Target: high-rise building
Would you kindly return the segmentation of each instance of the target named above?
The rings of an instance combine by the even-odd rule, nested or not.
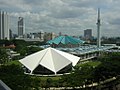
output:
[[[90,40],[92,37],[92,29],[87,29],[85,30],[84,31],[84,37],[86,40]]]
[[[18,24],[18,37],[23,37],[25,33],[24,26],[24,21],[23,17],[19,17]]]
[[[8,17],[9,17],[7,13],[8,12],[0,11],[0,39],[8,39],[9,41],[9,26]]]
[[[9,36],[11,40],[13,38],[13,34],[11,29],[9,29]]]

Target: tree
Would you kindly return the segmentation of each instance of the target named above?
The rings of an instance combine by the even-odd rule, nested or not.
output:
[[[52,81],[52,79],[51,78],[47,78],[46,83],[46,87],[45,85],[46,90],[48,89],[46,88],[50,88]]]
[[[4,63],[8,62],[9,59],[7,54],[6,49],[0,48],[0,64],[6,64]]]
[[[33,46],[29,47],[26,48],[28,48],[27,55],[29,55],[38,51],[42,50],[42,49],[38,47],[34,47]]]
[[[99,66],[98,65],[95,69],[94,74],[94,81],[98,83],[99,85],[97,86],[99,86],[101,81],[103,81],[107,79],[109,79],[113,77],[117,77],[115,76],[120,75],[120,69],[119,71],[120,65],[120,57],[119,59],[120,53],[111,53],[106,55],[103,57],[98,59],[102,62]]]
[[[9,46],[11,44],[13,44],[11,41],[7,40],[0,40],[0,46],[4,46],[2,45]]]
[[[92,66],[88,65],[85,65],[81,67],[77,66],[73,68],[75,69],[71,72],[72,73],[68,75],[64,75],[62,78],[65,84],[65,81],[69,87],[70,86],[74,88],[80,86],[78,87],[88,84],[90,82],[91,83],[93,79],[93,72],[94,70]]]
[[[25,75],[23,69],[18,65],[13,64],[11,65],[1,65],[0,68],[0,79],[6,83],[12,90],[33,90],[34,87],[34,90],[38,90],[38,89],[40,86],[40,79],[37,79],[37,77],[31,78],[31,76],[27,75]]]
[[[16,47],[15,50],[18,52],[23,48],[27,46],[28,45],[26,41],[22,40],[14,40],[16,39],[12,40],[12,41]]]

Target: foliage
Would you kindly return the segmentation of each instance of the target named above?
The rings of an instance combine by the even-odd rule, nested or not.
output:
[[[119,71],[120,65],[120,53],[110,53],[112,54],[107,54],[103,56],[105,57],[100,57],[98,58],[99,62],[98,60],[99,63],[93,62],[86,63],[82,65],[76,65],[78,66],[74,67],[74,69],[69,75],[65,75],[62,77],[62,81],[64,86],[70,86],[74,88],[77,86],[82,86],[87,84],[91,84],[95,82],[97,82],[99,84],[100,82],[110,78],[114,77],[118,75],[120,75],[120,69]]]
[[[42,44],[41,45],[45,43],[46,42],[27,42],[23,40],[14,39],[12,40],[0,40],[0,46],[6,45],[4,46],[8,45],[13,44],[16,46],[15,49],[12,49],[15,51],[21,54],[20,55],[20,56],[15,57],[15,59],[19,59],[25,57],[23,56],[29,55],[36,52],[40,50],[42,50],[42,49],[38,47],[33,47],[37,45],[38,45]],[[30,47],[29,48],[29,46],[30,46]]]
[[[36,47],[30,46],[32,47],[27,47],[27,51],[28,49],[27,54],[28,55],[29,55],[38,51],[42,50],[42,48]]]
[[[22,58],[24,57],[25,56],[32,54],[43,49],[40,48],[38,47],[29,46],[31,47],[25,47],[21,48],[21,50],[19,52]],[[23,57],[22,57],[22,56],[23,56]]]
[[[62,78],[62,79],[64,82],[65,83],[69,86],[72,86],[74,88],[80,86],[82,86],[89,83],[92,79],[93,77],[92,78],[93,72],[94,70],[92,66],[88,65],[84,65],[83,67],[78,67],[80,66],[74,67],[74,70],[70,73],[72,74],[66,75],[65,74]]]
[[[73,88],[81,86],[86,85],[86,86],[95,82],[100,83],[100,81],[103,81],[107,79],[111,78],[120,74],[120,69],[119,71],[120,65],[120,53],[109,53],[103,56],[98,58],[98,61],[91,61],[87,63],[81,65],[81,64],[74,67],[73,71],[70,74],[66,75],[66,74],[60,77],[43,77],[29,76],[24,74],[23,69],[22,69],[20,64],[17,60],[7,63],[3,65],[0,65],[0,79],[1,79],[13,90],[34,90],[40,90],[38,89],[45,87],[43,88],[56,87],[73,87]],[[35,47],[27,47],[23,50],[26,50],[26,52],[30,52],[29,54],[33,53],[40,49],[39,47],[39,49]],[[5,57],[6,57],[6,50],[4,49],[0,49],[0,58]],[[120,83],[120,82],[116,82],[119,83]],[[112,85],[114,85],[113,83]]]
[[[118,40],[119,42],[120,38],[120,37],[114,37],[106,38],[108,37],[104,38],[106,37],[101,37],[103,38],[102,43],[105,44],[116,44]]]
[[[27,42],[29,46],[30,45],[34,45],[38,46],[41,45],[45,45],[47,43],[43,41],[44,42],[35,41],[33,42]]]
[[[100,80],[104,80],[109,78],[112,77],[116,76],[120,74],[119,67],[120,69],[120,57],[119,59],[120,53],[110,53],[112,54],[108,54],[108,55],[101,58],[100,60],[100,58],[98,59],[102,62],[101,63],[98,67],[95,68],[95,75],[94,76],[95,80],[99,81]]]
[[[12,65],[13,64],[18,66],[22,66],[22,65],[18,60],[14,60],[6,63],[8,65]]]
[[[12,44],[12,42],[8,40],[0,40],[0,46],[4,46],[3,45],[7,46],[11,44]]]
[[[7,54],[6,49],[2,48],[0,48],[0,64],[4,64],[4,63],[8,62],[9,59]]]
[[[15,50],[19,53],[20,53],[21,56],[20,57],[22,58],[27,55],[29,55],[38,51],[42,49],[38,47],[34,47],[32,46],[28,47],[29,43],[35,45],[34,44],[34,42],[30,42],[32,43],[28,42],[27,42],[23,40],[12,40],[12,41],[15,45],[16,46]],[[38,43],[40,42],[35,42]]]
[[[95,67],[96,67],[101,64],[101,61],[90,61],[82,64],[81,63],[79,64],[77,64],[77,66],[82,67],[87,66],[85,65],[89,65]]]
[[[21,69],[20,66],[12,64],[13,65],[4,65],[0,66],[0,79],[6,83],[12,90],[32,90],[33,87],[35,89],[33,90],[38,90],[38,89],[40,86],[39,87],[40,79],[39,80],[36,78],[34,78],[34,79],[29,76],[24,74],[23,71],[22,67]]]
[[[16,39],[12,40],[12,41],[16,47],[15,50],[15,51],[20,52],[21,49],[27,46],[27,42],[23,40],[14,40]]]

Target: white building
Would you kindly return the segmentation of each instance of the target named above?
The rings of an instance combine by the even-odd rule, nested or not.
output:
[[[80,58],[80,57],[75,56],[71,54],[61,51],[57,50],[53,48],[49,47],[49,48],[43,50],[30,55],[18,61],[20,61],[30,72],[27,73],[34,74],[41,74],[45,75],[56,74],[54,75],[59,74],[68,73],[72,68],[72,66],[75,66],[78,62]]]
[[[8,12],[0,11],[0,39],[8,39],[9,41],[9,21],[8,23],[9,19],[8,17],[9,17],[7,13]]]

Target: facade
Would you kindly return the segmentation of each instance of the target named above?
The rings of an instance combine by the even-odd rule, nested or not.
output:
[[[9,36],[11,40],[13,38],[13,34],[11,29],[9,29]]]
[[[8,19],[9,21],[8,16],[7,12],[1,11],[0,12],[0,39],[8,39],[9,41],[9,24]]]
[[[44,41],[44,32],[42,31],[33,33],[27,34],[25,34],[16,38],[17,39],[21,39],[27,41],[40,41],[40,42]]]
[[[24,21],[23,17],[19,17],[18,24],[18,37],[23,37],[25,33],[24,26]]]
[[[37,38],[41,40],[44,40],[44,32],[42,31],[35,33],[30,33],[30,38],[33,39]]]
[[[84,37],[86,40],[90,40],[92,37],[92,29],[87,29],[85,30],[84,31]]]
[[[45,32],[41,31],[38,33],[38,37],[43,41],[44,41],[44,33]]]
[[[44,41],[46,41],[54,39],[57,35],[54,33],[53,32],[49,33],[45,32],[44,35]]]

